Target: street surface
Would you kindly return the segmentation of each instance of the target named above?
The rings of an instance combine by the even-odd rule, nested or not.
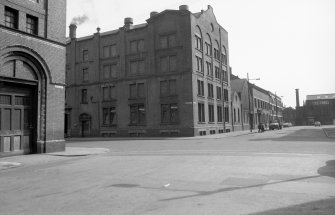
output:
[[[327,129],[312,127],[292,127],[280,130],[257,133],[241,132],[231,136],[218,135],[189,138],[175,138],[109,139],[100,141],[89,139],[68,142],[66,147],[97,148],[106,148],[105,153],[83,156],[33,155],[1,158],[4,167],[0,171],[0,215],[15,214],[63,214],[73,215],[81,214],[144,215],[208,215],[253,214],[257,215],[288,214],[335,214],[335,126]]]

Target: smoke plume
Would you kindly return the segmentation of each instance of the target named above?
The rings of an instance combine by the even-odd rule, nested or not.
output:
[[[74,17],[71,22],[71,24],[76,24],[77,26],[82,24],[88,20],[90,18],[85,14],[83,15]]]

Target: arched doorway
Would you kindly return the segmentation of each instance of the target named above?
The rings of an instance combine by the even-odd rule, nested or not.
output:
[[[88,114],[84,113],[82,114],[81,114],[79,119],[81,123],[81,135],[82,137],[86,137],[90,136],[91,131],[90,127],[91,129],[91,116]]]
[[[10,51],[0,56],[0,142],[0,157],[21,154],[25,154],[39,152],[43,152],[43,148],[38,146],[38,142],[43,142],[45,135],[45,117],[42,116],[45,112],[45,92],[46,79],[43,68],[37,59],[26,52],[16,51]]]

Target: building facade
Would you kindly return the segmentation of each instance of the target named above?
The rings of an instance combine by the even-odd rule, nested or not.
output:
[[[318,94],[316,95],[307,95],[306,101],[304,105],[304,106],[297,107],[296,114],[296,124],[299,125],[314,125],[314,122],[319,121],[323,125],[335,125],[335,94]]]
[[[283,103],[281,97],[254,84],[249,83],[246,79],[241,79],[237,76],[231,74],[231,90],[232,95],[235,95],[235,99],[232,99],[232,109],[237,112],[237,119],[239,119],[238,116],[239,108],[241,113],[240,121],[235,121],[234,130],[239,130],[254,129],[258,127],[258,124],[263,123],[267,129],[269,124],[276,121],[282,123],[283,121]],[[240,98],[240,102],[237,98],[237,94]]]
[[[49,1],[45,0],[7,0],[0,2],[0,157],[21,154],[61,151],[65,149],[64,134],[65,56],[66,49],[65,45],[66,15],[66,0]]]
[[[212,9],[209,5],[207,10],[196,13],[191,13],[186,5],[182,5],[178,10],[166,10],[162,12],[152,12],[146,23],[134,26],[132,18],[125,18],[124,26],[112,31],[100,33],[100,29],[93,35],[81,38],[76,38],[76,25],[70,25],[70,37],[67,43],[66,90],[66,103],[65,132],[67,136],[190,136],[205,135],[223,132],[227,129],[231,129],[231,124],[223,122],[229,120],[230,112],[229,105],[230,95],[228,33],[216,20]]]

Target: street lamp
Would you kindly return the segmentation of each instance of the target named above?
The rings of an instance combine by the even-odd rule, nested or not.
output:
[[[247,72],[247,76],[248,92],[248,97],[249,109],[248,107],[249,111],[249,122],[250,132],[252,132],[253,126],[253,113],[251,113],[250,97],[249,82],[251,80],[260,80],[260,78],[252,79],[249,78],[249,74]]]

